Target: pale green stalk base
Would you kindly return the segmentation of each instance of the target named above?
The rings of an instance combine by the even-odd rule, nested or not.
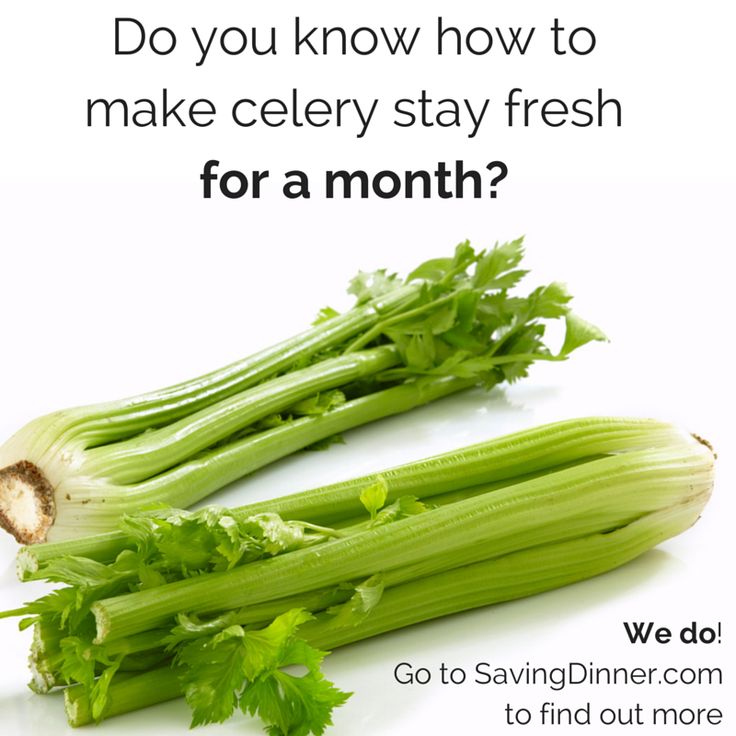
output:
[[[348,402],[322,415],[303,417],[201,454],[197,457],[151,479],[132,486],[101,487],[99,481],[91,481],[87,487],[82,480],[75,483],[75,495],[66,498],[63,482],[57,492],[57,500],[61,491],[65,500],[57,502],[56,520],[48,532],[49,540],[54,541],[102,532],[114,528],[121,515],[159,504],[186,508],[226,485],[264,466],[321,440],[373,421],[401,413],[471,387],[475,383],[472,379],[441,378],[423,379],[380,391]]]

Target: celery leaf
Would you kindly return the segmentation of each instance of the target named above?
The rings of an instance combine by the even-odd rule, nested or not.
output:
[[[269,734],[286,736],[322,734],[331,721],[332,710],[346,701],[350,695],[339,690],[323,677],[319,667],[326,653],[316,650],[297,636],[299,626],[313,617],[303,609],[293,609],[276,618],[267,628],[254,631],[233,624],[210,638],[201,638],[184,644],[177,652],[176,661],[185,690],[185,697],[193,712],[192,726],[225,720],[231,716],[237,704],[244,712],[261,718]],[[294,665],[306,667],[307,672],[302,677],[286,673],[282,669]]]
[[[339,627],[355,626],[363,621],[379,603],[383,594],[385,585],[383,576],[379,573],[374,575],[355,587],[355,591],[349,600],[341,604],[329,608],[328,613],[334,616],[333,625]]]
[[[571,312],[566,315],[566,330],[564,342],[559,354],[565,357],[576,349],[592,341],[607,341],[606,335],[597,327],[587,322],[575,314]]]
[[[347,292],[355,296],[357,305],[363,304],[373,299],[381,297],[399,287],[401,283],[396,274],[388,274],[384,268],[370,273],[360,271],[351,281]]]
[[[377,513],[384,505],[386,501],[388,492],[388,488],[383,477],[378,476],[377,481],[365,487],[361,492],[359,498],[361,503],[371,515],[371,520],[375,520]]]

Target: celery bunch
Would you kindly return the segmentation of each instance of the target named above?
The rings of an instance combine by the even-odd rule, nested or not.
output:
[[[511,292],[527,272],[519,268],[523,253],[521,239],[477,253],[467,242],[459,245],[453,256],[424,262],[404,280],[383,271],[357,275],[348,289],[356,298],[356,306],[342,314],[324,308],[313,328],[222,369],[159,391],[120,401],[60,411],[30,422],[0,448],[0,525],[25,544],[115,529],[119,517],[155,503],[185,508],[227,484],[279,458],[306,447],[323,446],[350,428],[404,411],[475,385],[488,387],[525,376],[531,363],[540,360],[564,360],[574,349],[590,341],[604,339],[600,331],[569,312],[570,295],[559,282],[536,288],[524,297]],[[545,322],[562,318],[567,323],[563,347],[554,355],[544,343]]]
[[[209,507],[196,512],[169,510],[124,517],[117,532],[25,548],[18,557],[22,579],[45,579],[67,585],[7,615],[24,615],[22,626],[33,625],[32,688],[41,692],[63,685],[70,724],[80,725],[182,695],[192,708],[192,725],[226,720],[237,709],[260,718],[271,734],[321,734],[331,722],[331,712],[349,698],[320,672],[326,650],[418,622],[559,587],[614,569],[695,523],[708,499],[713,484],[713,454],[708,444],[669,425],[651,420],[589,418],[562,422],[522,432],[376,474],[258,504],[228,510]],[[300,677],[287,670],[296,663],[306,668]]]

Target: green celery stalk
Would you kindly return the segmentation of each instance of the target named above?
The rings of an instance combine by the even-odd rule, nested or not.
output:
[[[111,717],[173,699],[181,696],[182,689],[176,674],[169,668],[165,666],[139,674],[124,673],[116,675],[108,692],[108,706],[104,717]],[[70,726],[87,725],[94,722],[91,705],[83,685],[74,685],[64,691],[65,708]]]
[[[304,369],[289,373],[232,396],[165,426],[117,443],[90,449],[81,465],[80,472],[92,476],[104,476],[109,482],[117,484],[134,484],[152,477],[176,465],[262,419],[285,410],[300,401],[321,392],[336,388],[373,375],[400,363],[400,357],[395,347],[386,346],[326,360]]]
[[[352,626],[336,627],[331,617],[323,616],[304,625],[300,633],[314,646],[330,649],[406,626],[470,609],[533,595],[595,576],[625,564],[660,543],[687,530],[696,522],[703,508],[704,500],[702,496],[645,515],[614,531],[588,535],[557,543],[539,545],[503,556],[416,580],[386,590],[381,600],[366,618]]]
[[[76,495],[66,501],[64,519],[56,519],[54,533],[63,536],[72,531],[77,534],[90,533],[113,526],[121,515],[158,504],[187,507],[229,483],[296,451],[351,428],[403,412],[471,387],[475,383],[470,379],[439,378],[419,380],[376,392],[348,402],[322,415],[301,417],[277,427],[202,453],[194,458],[148,480],[129,486],[114,487],[102,495],[95,480],[87,484],[84,479],[78,480]]]
[[[385,591],[375,608],[363,619],[346,626],[337,626],[335,617],[325,613],[302,626],[300,634],[309,644],[323,650],[329,650],[401,628],[471,609],[530,596],[588,579],[624,565],[663,541],[686,530],[697,520],[703,505],[703,498],[696,499],[647,514],[611,532],[593,534],[561,542],[541,545],[482,562],[411,581]],[[109,705],[106,718],[182,696],[183,691],[177,671],[166,665],[140,675],[113,680],[109,693]],[[65,691],[66,712],[71,726],[82,726],[92,722],[91,710],[83,687],[75,686]]]
[[[31,433],[39,435],[35,444],[42,445],[51,438],[49,453],[72,440],[83,441],[86,446],[98,446],[126,438],[151,427],[168,423],[241,392],[341,344],[346,340],[374,326],[383,316],[408,307],[418,300],[420,285],[414,284],[400,287],[314,326],[307,330],[247,357],[212,372],[163,389],[117,401],[60,411],[37,420]],[[25,427],[20,434],[26,435]]]
[[[110,641],[163,625],[181,610],[204,614],[242,607],[374,574],[417,564],[425,575],[449,567],[456,558],[464,565],[466,548],[480,544],[488,557],[507,554],[530,545],[559,541],[579,532],[569,520],[590,518],[604,530],[615,528],[635,517],[694,498],[706,499],[712,485],[712,456],[710,450],[694,439],[669,449],[636,450],[603,458],[465,500],[355,535],[220,573],[214,573],[96,602],[91,608],[96,620],[98,642]]]
[[[166,389],[130,399],[57,412],[29,423],[0,448],[0,525],[22,542],[32,544],[111,530],[121,514],[160,502],[184,507],[260,466],[325,438],[330,427],[337,431],[412,408],[421,402],[472,386],[490,386],[524,377],[534,361],[564,360],[576,349],[591,341],[605,339],[601,331],[571,313],[570,296],[559,282],[537,288],[524,298],[509,293],[527,272],[518,268],[524,252],[521,239],[480,252],[461,242],[451,258],[431,260],[417,267],[404,282],[384,271],[356,276],[349,289],[357,297],[357,305],[343,315],[324,309],[319,324],[304,333],[221,370]],[[566,338],[556,354],[543,342],[547,322],[564,318]],[[377,392],[378,385],[406,387],[404,394]],[[337,389],[344,389],[352,400],[343,406]],[[396,407],[386,405],[396,397]]]

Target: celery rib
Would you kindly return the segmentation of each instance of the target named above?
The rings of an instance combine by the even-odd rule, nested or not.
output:
[[[420,288],[416,285],[407,285],[335,317],[239,361],[209,373],[167,388],[115,402],[79,409],[80,418],[70,425],[64,439],[84,439],[93,445],[111,442],[156,425],[172,421],[252,387],[269,378],[336,345],[373,325],[385,314],[404,307],[416,300]]]
[[[470,379],[440,378],[407,383],[352,400],[320,416],[303,417],[205,453],[162,474],[133,486],[119,486],[120,493],[101,494],[99,484],[92,482],[88,488],[79,482],[75,496],[65,502],[64,518],[58,518],[49,533],[50,538],[67,536],[69,531],[93,533],[112,526],[123,513],[130,513],[151,504],[163,504],[186,507],[228,484],[276,460],[316,442],[355,427],[403,412],[471,387],[475,383]]]
[[[696,522],[702,508],[702,499],[698,499],[653,512],[609,533],[597,533],[558,543],[543,545],[405,583],[385,591],[380,601],[366,618],[350,626],[336,626],[334,617],[324,613],[302,627],[301,636],[311,645],[323,650],[330,650],[399,629],[469,610],[531,596],[601,575],[630,562],[661,542],[686,530]],[[106,718],[182,696],[183,692],[177,671],[168,666],[113,682],[110,691],[110,703]],[[82,726],[92,722],[91,711],[83,687],[75,686],[65,692],[66,711],[71,726]]]
[[[97,622],[97,641],[104,642],[162,625],[180,610],[208,613],[231,609],[368,575],[432,559],[446,565],[445,557],[471,544],[484,545],[489,555],[507,554],[534,541],[539,544],[558,540],[569,517],[609,511],[623,521],[709,490],[712,484],[712,464],[704,459],[707,449],[693,442],[672,452],[657,450],[639,450],[605,458],[538,479],[475,497],[357,535],[259,562],[226,572],[172,583],[163,590],[142,591],[96,602],[92,609]]]
[[[114,402],[60,411],[29,423],[0,448],[0,525],[26,544],[112,529],[119,514],[158,501],[184,507],[250,470],[324,438],[331,422],[303,422],[300,414],[335,413],[333,426],[345,428],[399,411],[387,405],[380,408],[379,387],[391,384],[431,386],[433,381],[457,380],[464,386],[490,386],[524,377],[535,361],[565,361],[573,351],[590,342],[604,340],[604,334],[569,311],[570,294],[557,282],[536,288],[525,297],[508,293],[528,273],[518,267],[523,255],[522,238],[478,252],[466,242],[459,244],[451,258],[431,259],[412,271],[405,281],[383,271],[358,275],[349,286],[357,304],[343,315],[324,309],[315,327],[223,369],[156,392]],[[543,342],[547,322],[564,318],[565,338],[556,354]],[[254,461],[242,458],[231,464],[241,448],[238,437],[264,435],[252,446]],[[342,387],[352,400],[371,397],[373,412],[358,403],[348,413],[334,408],[343,400]],[[293,424],[293,433],[268,432],[275,423]],[[202,462],[205,458],[213,465],[210,478]],[[404,402],[408,410],[422,400]]]
[[[314,366],[290,373],[220,401],[163,427],[112,445],[105,445],[88,451],[81,472],[91,475],[101,475],[113,483],[126,485],[142,481],[183,462],[188,458],[206,449],[259,420],[287,409],[297,402],[324,391],[336,388],[396,365],[400,359],[395,348],[387,346],[348,356],[342,356],[321,362]]]

